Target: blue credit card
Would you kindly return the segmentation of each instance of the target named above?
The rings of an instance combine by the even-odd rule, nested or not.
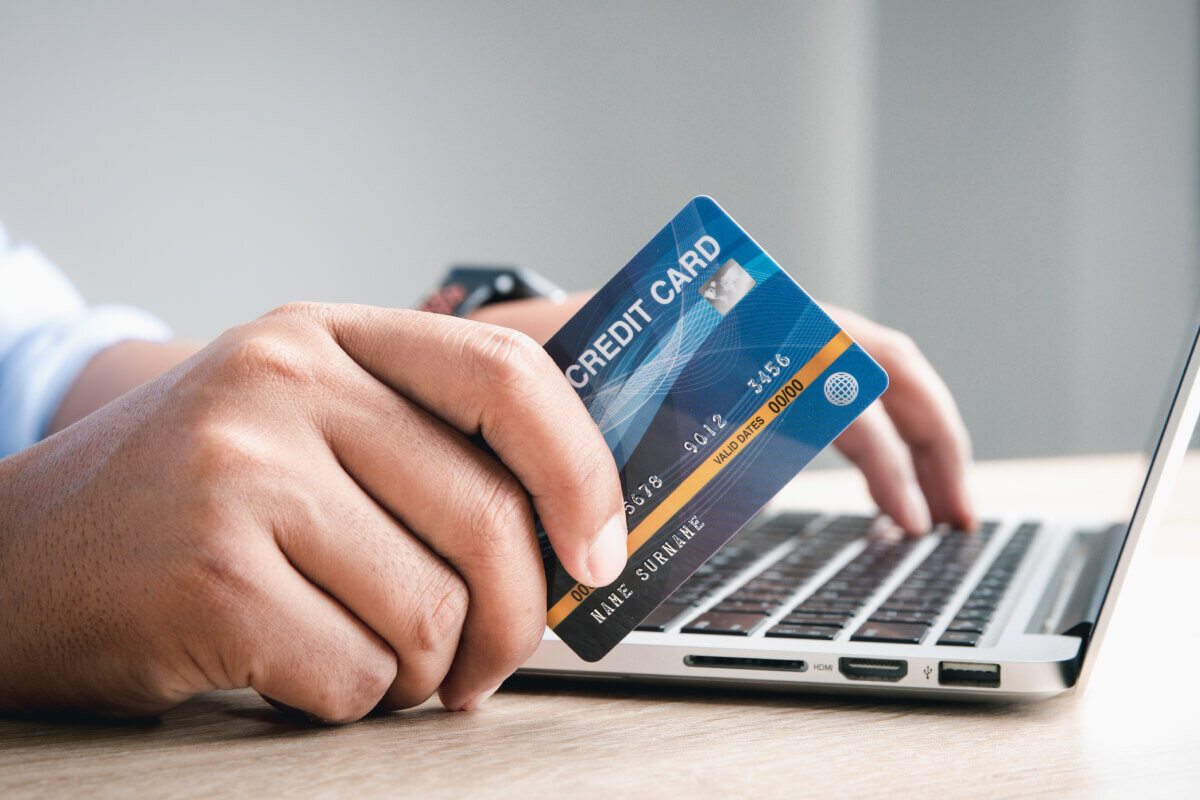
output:
[[[548,590],[547,625],[583,659],[594,662],[604,656],[706,561],[887,388],[887,374],[711,198],[697,196],[544,345],[605,435],[619,468],[629,529],[627,567],[615,582],[598,590],[576,583],[556,559],[544,533],[540,533]]]

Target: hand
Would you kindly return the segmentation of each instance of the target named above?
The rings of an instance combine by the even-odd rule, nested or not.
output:
[[[961,529],[972,530],[977,523],[966,483],[966,473],[971,461],[970,439],[949,389],[912,340],[903,333],[878,324],[852,312],[825,305],[827,311],[889,374],[889,386],[878,403],[871,406],[835,441],[835,447],[861,470],[873,499],[882,511],[908,532],[918,534],[928,531],[932,522],[947,523]]]
[[[967,530],[976,526],[975,514],[966,484],[966,473],[971,461],[969,437],[949,389],[910,338],[854,313],[830,306],[824,306],[837,322],[877,360],[889,374],[890,384],[880,403],[872,406],[834,442],[836,447],[859,468],[878,507],[907,531],[918,534],[929,530],[932,522],[943,522]],[[554,304],[544,300],[526,300],[483,307],[472,316],[497,324],[519,327],[543,343],[590,298],[590,292],[570,296],[564,304]]]
[[[420,703],[436,691],[450,709],[475,706],[532,653],[542,635],[545,611],[544,574],[532,524],[535,507],[563,564],[576,579],[593,586],[610,583],[624,566],[626,531],[616,464],[582,404],[544,351],[524,334],[459,319],[369,307],[295,305],[228,332],[193,357],[33,447],[0,462],[0,708],[64,707],[136,715],[156,714],[199,692],[249,686],[278,701],[330,721],[354,720],[378,705],[398,709]],[[479,433],[496,457],[471,443]]]

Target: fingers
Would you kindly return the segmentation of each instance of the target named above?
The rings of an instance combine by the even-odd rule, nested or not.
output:
[[[388,646],[351,613],[302,577],[276,552],[257,559],[254,588],[223,606],[224,613],[213,616],[218,625],[213,634],[221,651],[219,661],[229,673],[230,685],[252,687],[259,693],[328,722],[347,722],[359,719],[375,707],[393,681],[396,671],[396,659]]]
[[[880,399],[898,434],[908,448],[917,480],[924,494],[933,521],[971,530],[977,522],[966,479],[971,458],[969,436],[949,389],[911,339],[903,334],[841,309],[829,308],[830,313],[889,374],[889,388]],[[891,491],[900,492],[902,487],[897,486]]]
[[[909,339],[905,338],[883,350],[884,367],[892,382],[881,400],[901,436],[909,446],[917,476],[935,521],[947,523],[965,529],[974,529],[976,521],[966,482],[967,469],[971,459],[969,437],[950,392],[924,356]]]
[[[627,531],[618,475],[611,453],[584,406],[547,354],[530,338],[515,331],[432,314],[352,306],[333,307],[325,319],[336,342],[360,366],[400,394],[412,399],[466,435],[480,434],[530,495],[559,560],[571,575],[589,586],[602,586],[616,579],[625,563]]]
[[[461,604],[466,613],[459,632],[437,623],[430,634],[444,635],[453,663],[441,653],[434,663],[442,666],[441,697],[448,708],[463,708],[477,703],[533,653],[544,628],[546,594],[541,559],[536,539],[532,509],[520,483],[504,466],[472,444],[464,435],[363,373],[359,388],[325,423],[329,442],[341,465],[374,497],[454,569],[465,583]],[[374,593],[423,592],[417,583],[392,583],[368,590],[364,602]],[[406,642],[396,640],[364,615],[364,619],[396,646],[404,680]],[[397,687],[388,700],[431,693],[427,680],[407,696]]]
[[[393,710],[418,705],[434,694],[452,665],[469,603],[467,587],[457,573],[380,507],[330,458],[327,466],[315,470],[319,478],[298,493],[308,502],[285,516],[295,521],[276,530],[277,541],[290,562],[310,581],[328,592],[387,643],[396,660],[395,676],[380,704]]]
[[[927,533],[931,525],[930,512],[916,478],[908,450],[884,411],[878,404],[873,404],[835,440],[835,446],[860,469],[867,483],[869,492],[881,511],[891,517],[900,527],[912,534]]]
[[[287,399],[315,424],[322,438],[315,450],[330,452],[330,469],[340,469],[386,513],[456,572],[467,587],[467,610],[459,632],[445,622],[427,635],[412,635],[388,616],[409,613],[403,595],[418,591],[394,576],[404,569],[404,554],[376,557],[367,543],[302,534],[279,533],[289,555],[302,571],[357,613],[393,646],[398,656],[397,679],[384,704],[414,703],[429,691],[430,676],[444,670],[447,650],[429,642],[458,643],[438,692],[450,708],[473,707],[532,653],[544,629],[545,591],[530,496],[561,561],[574,576],[594,586],[611,582],[624,566],[626,531],[616,466],[595,424],[546,353],[527,337],[482,324],[414,312],[306,305],[282,309],[268,316],[235,352],[234,365],[253,375],[286,380]],[[326,351],[312,345],[315,321],[328,336]],[[500,459],[487,454],[468,439],[480,433]],[[369,556],[361,561],[336,553],[338,547],[361,550]],[[384,523],[377,521],[374,539],[387,540]],[[312,526],[315,530],[338,530],[326,523]],[[412,614],[430,616],[430,609],[419,607]],[[349,513],[363,531],[371,526]],[[306,344],[302,351],[287,345],[298,340]],[[423,658],[405,657],[414,648]],[[390,608],[370,611],[370,603]]]
[[[967,530],[973,529],[976,522],[966,481],[967,468],[971,461],[971,445],[962,418],[946,385],[910,338],[900,337],[878,349],[891,384],[881,401],[912,454],[912,461],[935,522],[945,522]]]

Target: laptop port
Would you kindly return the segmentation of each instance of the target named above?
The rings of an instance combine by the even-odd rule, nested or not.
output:
[[[938,677],[940,685],[998,688],[1000,684],[1000,666],[995,664],[949,661],[943,661],[939,663]]]
[[[903,660],[871,659],[865,658],[844,657],[839,659],[839,671],[846,677],[852,680],[896,682],[907,676],[907,662]]]
[[[683,658],[685,666],[709,668],[748,669],[802,672],[807,670],[807,664],[804,660],[788,659],[747,658],[712,656],[688,655]]]

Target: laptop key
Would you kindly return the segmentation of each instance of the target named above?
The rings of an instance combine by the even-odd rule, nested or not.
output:
[[[810,596],[805,602],[808,603],[838,603],[843,602],[848,605],[851,604],[859,605],[869,597],[872,592],[863,590],[861,591],[846,591],[838,592],[824,591],[818,592]]]
[[[779,593],[773,594],[766,591],[734,591],[733,595],[727,595],[721,604],[730,603],[772,603],[776,606],[787,599],[788,595]]]
[[[854,610],[830,609],[809,609],[800,607],[789,612],[788,616],[799,614],[824,617],[835,619],[847,620],[853,617],[858,612]]]
[[[816,614],[792,613],[781,620],[782,623],[790,625],[801,625],[842,628],[848,618],[841,618]]]
[[[924,624],[888,622],[878,622],[867,620],[850,639],[854,641],[862,641],[919,644],[929,630],[929,626]]]
[[[909,601],[903,602],[887,600],[880,605],[878,610],[885,611],[922,612],[927,612],[938,613],[944,604],[942,601]]]
[[[775,626],[766,632],[765,636],[770,637],[798,638],[807,639],[833,640],[839,632],[833,628],[816,626],[781,623]]]
[[[663,632],[676,619],[689,608],[688,604],[667,601],[661,604],[635,628],[639,631]]]
[[[991,619],[992,611],[973,609],[965,609],[960,611],[955,617],[955,621],[972,622],[986,622]]]
[[[808,601],[792,609],[790,613],[830,613],[841,614],[848,617],[853,616],[858,612],[862,604],[858,602],[847,603],[843,602],[824,602]]]
[[[795,591],[799,584],[791,582],[772,581],[761,578],[754,578],[742,586],[740,591],[746,591],[772,593],[781,593],[788,595]]]
[[[942,601],[948,596],[946,592],[941,590],[919,589],[914,589],[900,588],[893,592],[890,596],[892,600],[900,602],[910,602],[929,601],[931,602]]]
[[[970,620],[962,620],[957,618],[951,622],[947,628],[948,631],[967,632],[981,634],[987,625],[987,620],[978,621]]]
[[[732,635],[747,636],[767,618],[763,615],[746,613],[732,613],[708,611],[683,627],[682,632],[687,633]]]
[[[771,614],[781,604],[776,602],[744,602],[724,599],[716,603],[712,610],[716,612],[729,613],[749,613],[765,615]]]
[[[888,610],[877,610],[871,614],[870,620],[878,622],[891,622],[912,623],[928,625],[933,623],[939,614],[931,611],[910,611]]]
[[[938,641],[938,645],[965,646],[976,646],[981,635],[979,632],[948,630],[942,635]]]

